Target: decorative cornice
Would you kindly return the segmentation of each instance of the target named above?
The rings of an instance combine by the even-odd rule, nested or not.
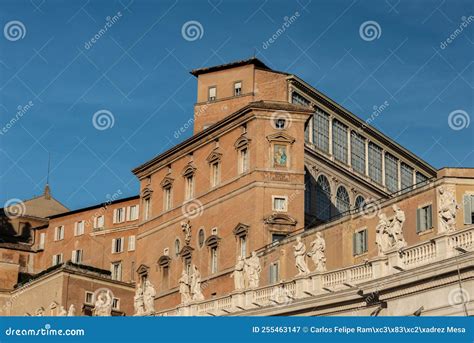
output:
[[[249,231],[250,226],[242,223],[239,223],[233,230],[233,234],[237,236],[241,236],[249,234],[248,233],[248,229]]]
[[[272,225],[276,224],[283,225],[289,225],[294,226],[297,224],[297,220],[294,218],[286,214],[282,213],[275,213],[265,218],[264,219],[264,223]]]
[[[236,149],[240,149],[249,145],[251,141],[246,135],[245,133],[238,138],[234,144],[234,146]]]
[[[172,185],[174,181],[174,179],[168,176],[165,176],[161,182],[160,183],[161,187],[164,188],[168,187]]]
[[[295,140],[295,138],[283,132],[277,132],[277,133],[269,135],[266,137],[269,142],[277,141],[279,142],[283,142],[291,144],[293,144]]]

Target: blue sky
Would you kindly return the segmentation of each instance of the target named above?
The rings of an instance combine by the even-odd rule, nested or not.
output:
[[[3,33],[0,39],[0,203],[15,198],[25,199],[42,193],[46,179],[48,151],[51,155],[50,182],[54,196],[72,209],[97,203],[118,192],[126,196],[138,194],[138,182],[130,170],[190,136],[190,129],[176,140],[173,133],[191,118],[196,97],[196,81],[188,72],[194,68],[219,64],[250,57],[254,54],[274,69],[294,73],[363,119],[370,118],[375,106],[389,104],[372,122],[374,126],[434,166],[474,167],[474,123],[470,123],[473,113],[474,66],[472,61],[474,42],[474,7],[473,1],[307,1],[176,1],[124,0],[118,1],[0,0],[0,21]],[[113,126],[99,131],[93,124],[94,113],[108,110],[113,118]],[[199,23],[197,36],[183,36],[182,27],[191,20]],[[370,22],[374,25],[375,35],[359,30]],[[293,15],[291,22],[281,35],[276,32]],[[97,33],[100,37],[94,43],[90,41]],[[271,44],[266,43],[274,34],[276,38]],[[107,32],[98,34],[108,24]]]

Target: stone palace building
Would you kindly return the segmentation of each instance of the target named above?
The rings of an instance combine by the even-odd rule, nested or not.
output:
[[[383,108],[377,110],[369,120],[362,120],[295,75],[272,70],[256,57],[246,60],[190,71],[197,79],[197,100],[192,121],[195,133],[189,138],[132,170],[140,184],[140,194],[126,199],[115,193],[107,202],[86,208],[69,210],[52,197],[48,186],[43,196],[5,207],[1,217],[0,262],[0,315],[81,315],[228,316],[251,315],[381,315],[473,315],[474,308],[474,169],[460,168],[436,169],[374,128],[369,124]]]

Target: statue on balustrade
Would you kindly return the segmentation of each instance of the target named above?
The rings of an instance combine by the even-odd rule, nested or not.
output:
[[[255,251],[253,251],[250,258],[248,258],[245,262],[245,272],[248,283],[249,288],[254,288],[259,286],[259,276],[261,271],[261,267],[259,259]]]
[[[379,221],[376,227],[376,242],[378,249],[378,256],[384,256],[385,252],[391,247],[390,240],[391,239],[389,235],[389,221],[387,217],[384,213],[381,213],[377,216],[379,217]]]
[[[322,236],[321,232],[317,232],[316,234],[316,238],[315,240],[311,242],[311,250],[308,254],[308,256],[312,258],[312,260],[315,265],[315,272],[321,272],[326,271],[326,263],[325,250],[326,246],[324,238]]]
[[[139,316],[144,315],[145,311],[144,305],[145,307],[144,301],[143,288],[140,283],[139,285],[138,283],[137,288],[134,297],[134,303],[135,315]]]
[[[60,306],[60,310],[58,316],[67,316],[67,312],[68,313],[64,306]]]
[[[392,241],[391,246],[400,249],[406,247],[407,243],[404,238],[403,233],[403,226],[406,219],[403,211],[397,205],[393,205],[392,207],[395,213],[395,215],[390,224],[389,229],[390,236],[392,237]]]
[[[442,233],[451,232],[455,230],[456,222],[456,212],[459,208],[459,206],[456,202],[454,192],[450,190],[443,187],[438,188],[439,198],[438,204],[439,222],[439,226],[438,233]]]
[[[179,291],[181,295],[181,303],[183,304],[187,304],[191,300],[190,291],[190,287],[189,276],[185,270],[183,270],[181,276],[179,280]]]
[[[234,282],[235,290],[241,290],[245,288],[245,261],[243,257],[239,256],[236,263],[233,274],[230,276],[234,278]]]
[[[144,304],[145,314],[153,314],[155,311],[155,307],[154,303],[156,292],[154,287],[150,281],[146,280],[144,284],[143,293],[143,298]]]
[[[192,300],[201,301],[199,300],[204,300],[204,297],[202,293],[201,286],[201,277],[200,273],[195,265],[193,265],[193,273],[191,276],[191,284]]]
[[[307,274],[310,272],[305,260],[306,254],[306,247],[304,243],[302,241],[300,236],[297,236],[296,241],[297,244],[293,246],[294,250],[294,254],[296,262],[296,266],[298,270],[298,276]]]
[[[112,297],[109,290],[105,291],[102,291],[98,294],[97,299],[94,305],[93,314],[95,316],[111,316],[112,308]]]
[[[71,304],[68,310],[67,316],[75,316],[76,310],[75,306],[73,305],[75,304]]]

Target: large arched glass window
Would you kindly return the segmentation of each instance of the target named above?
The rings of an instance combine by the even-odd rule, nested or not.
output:
[[[341,186],[338,187],[336,194],[336,206],[338,214],[345,213],[343,212],[349,211],[350,207],[350,204],[349,195],[345,187]]]
[[[355,202],[355,206],[354,206],[356,210],[363,210],[363,209],[365,205],[365,200],[363,196],[360,195],[356,197]]]
[[[325,221],[329,220],[331,213],[331,190],[330,185],[328,179],[324,175],[320,175],[317,180],[316,187],[316,202],[317,218],[321,220]]]

